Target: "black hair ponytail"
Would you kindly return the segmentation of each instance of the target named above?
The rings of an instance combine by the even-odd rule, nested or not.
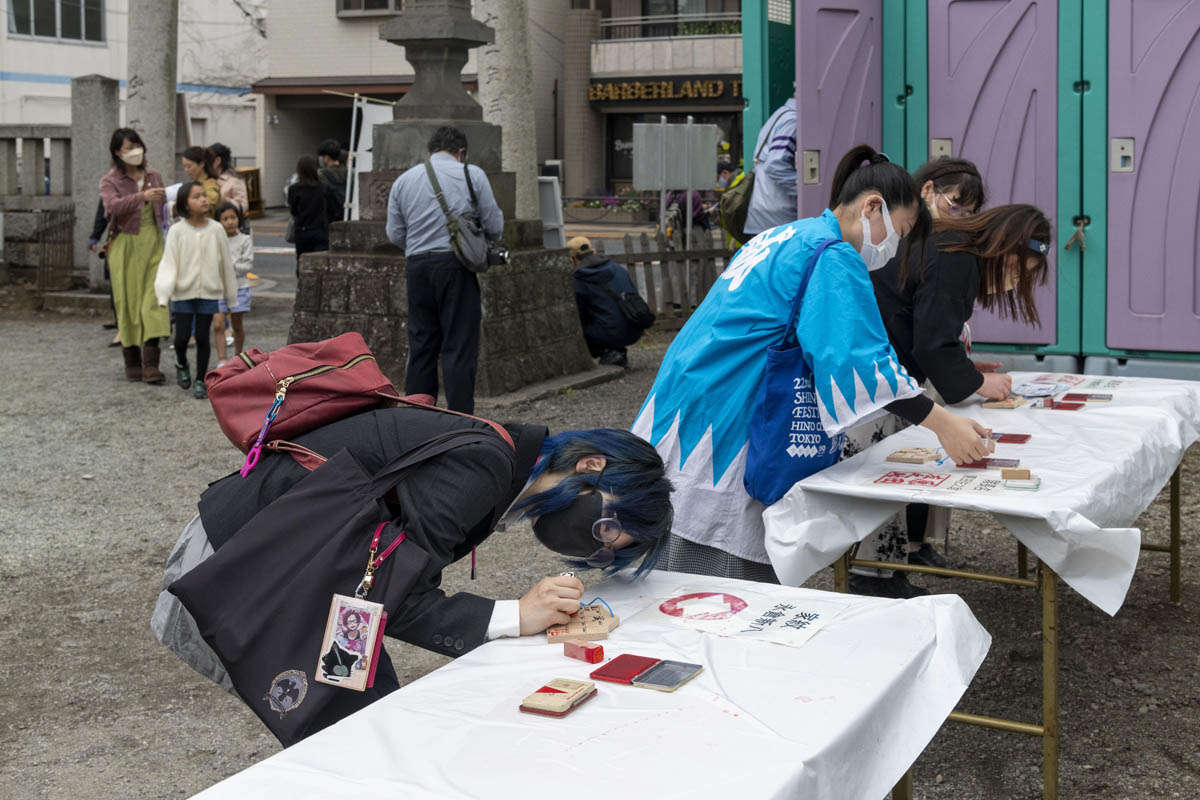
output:
[[[851,201],[867,190],[877,191],[892,210],[921,203],[919,187],[911,175],[903,168],[890,162],[886,155],[878,152],[869,145],[863,144],[851,148],[840,160],[834,174],[829,205],[831,209]]]

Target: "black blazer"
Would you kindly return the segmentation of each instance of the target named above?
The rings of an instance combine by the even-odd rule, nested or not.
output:
[[[954,404],[966,399],[982,386],[983,376],[975,367],[960,340],[963,325],[971,317],[980,287],[982,270],[976,256],[960,252],[943,252],[938,247],[960,239],[964,235],[955,231],[933,234],[925,243],[923,253],[919,247],[913,253],[924,257],[910,263],[905,286],[898,285],[901,255],[896,256],[884,267],[871,273],[879,310],[890,340],[904,368],[919,382],[929,379],[948,404]]]
[[[543,426],[505,425],[516,445],[515,458],[485,444],[464,445],[417,466],[387,499],[395,524],[430,555],[429,564],[401,609],[388,618],[387,635],[449,656],[458,656],[484,643],[495,601],[465,592],[448,597],[440,588],[441,571],[486,539],[527,482],[548,431]],[[435,410],[404,407],[366,412],[325,426],[292,440],[327,457],[346,447],[367,470],[374,473],[419,443],[446,431],[468,428],[491,430],[485,423]],[[219,548],[259,511],[309,474],[287,454],[264,452],[258,466],[244,479],[236,472],[210,485],[200,498],[199,513],[213,547]]]

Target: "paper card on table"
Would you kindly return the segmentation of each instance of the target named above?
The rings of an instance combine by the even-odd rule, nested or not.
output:
[[[1125,379],[1110,377],[1090,377],[1076,387],[1083,390],[1111,389],[1120,387],[1126,383]]]
[[[1065,384],[1074,387],[1088,380],[1083,376],[1064,374],[1044,374],[1032,379],[1031,383],[1046,384]]]
[[[670,623],[725,636],[763,640],[791,646],[800,646],[848,607],[850,603],[812,598],[807,593],[779,591],[767,595],[739,590],[736,594],[706,591],[702,589],[683,586],[674,590],[670,597],[645,609],[636,616],[637,620]]]
[[[1052,396],[1059,392],[1070,388],[1070,386],[1049,384],[1035,384],[1028,383],[1015,386],[1011,389],[1012,394],[1028,398]]]
[[[1001,491],[1004,482],[996,477],[997,473],[989,471],[982,471],[978,474],[967,474],[963,475],[935,472],[923,472],[900,470],[891,470],[876,478],[862,481],[867,484],[892,486],[917,489],[953,492],[959,493],[966,492],[991,494]]]

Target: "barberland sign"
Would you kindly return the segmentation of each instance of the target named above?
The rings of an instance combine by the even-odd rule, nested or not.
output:
[[[651,80],[624,78],[591,82],[589,86],[589,102],[600,104],[673,103],[690,106],[711,106],[743,105],[742,78],[725,75],[697,76],[693,75]]]

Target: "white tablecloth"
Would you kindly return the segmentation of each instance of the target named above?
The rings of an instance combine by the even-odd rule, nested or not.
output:
[[[519,713],[520,700],[554,677],[584,679],[596,667],[564,656],[560,645],[548,645],[542,636],[492,641],[341,722],[199,794],[202,800],[347,797],[392,798],[644,798],[692,800],[699,798],[815,798],[881,800],[932,738],[965,690],[990,646],[990,637],[958,596],[937,595],[905,601],[865,598],[708,577],[655,572],[635,585],[617,577],[587,591],[610,602],[623,624],[603,643],[606,659],[628,653],[700,663],[705,671],[673,693],[597,681],[598,695],[563,719]],[[685,585],[723,592],[792,593],[851,604],[801,647],[719,636],[633,616]]]
[[[1027,444],[998,444],[994,456],[1016,458],[1043,481],[1038,492],[1007,490],[993,494],[958,493],[869,483],[889,470],[923,470],[977,475],[979,470],[886,463],[887,455],[904,446],[938,447],[935,434],[922,428],[907,428],[845,461],[799,483],[765,513],[767,551],[782,582],[796,586],[829,564],[910,502],[990,512],[1024,544],[1080,594],[1111,615],[1117,612],[1124,600],[1140,552],[1141,532],[1130,526],[1164,486],[1200,430],[1200,384],[1184,381],[1076,376],[1087,380],[1120,381],[1118,387],[1072,389],[1113,394],[1112,403],[1089,402],[1077,412],[1023,407],[1011,410],[984,409],[977,404],[955,409],[998,432],[1033,434]],[[1013,373],[1014,387],[1040,376],[1036,373]]]

